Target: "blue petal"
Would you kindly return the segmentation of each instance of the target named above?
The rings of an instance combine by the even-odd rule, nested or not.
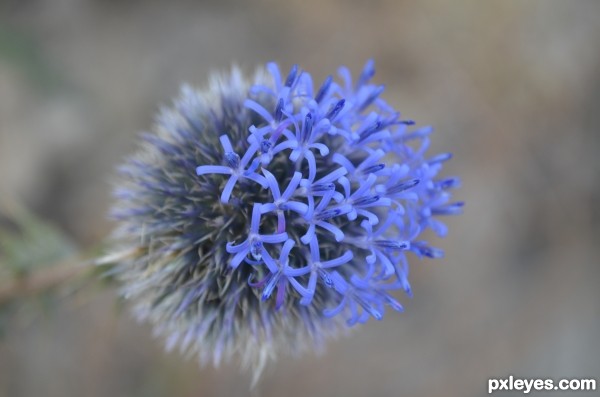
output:
[[[196,169],[196,175],[215,174],[232,174],[232,170],[228,167],[222,166],[208,165],[204,165],[202,166],[198,166]]]

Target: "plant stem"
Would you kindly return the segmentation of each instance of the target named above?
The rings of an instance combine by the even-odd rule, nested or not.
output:
[[[8,282],[0,285],[0,306],[18,298],[28,297],[43,293],[64,283],[90,270],[89,261],[82,260],[79,258],[74,258],[63,263],[31,271],[19,276]]]

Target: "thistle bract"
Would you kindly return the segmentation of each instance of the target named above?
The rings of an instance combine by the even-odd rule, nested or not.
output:
[[[295,66],[284,76],[277,65],[271,62],[248,83],[235,68],[229,76],[214,77],[207,91],[197,91],[185,86],[173,106],[160,112],[153,133],[143,134],[144,144],[120,169],[121,178],[115,190],[117,201],[111,214],[120,222],[114,236],[124,250],[115,271],[122,283],[124,297],[132,300],[137,316],[154,324],[157,333],[165,336],[169,347],[179,346],[185,352],[197,353],[202,361],[218,363],[238,354],[246,364],[260,365],[280,351],[297,351],[320,344],[325,337],[372,318],[382,319],[386,308],[403,309],[391,292],[401,289],[411,297],[407,254],[438,259],[444,253],[419,237],[428,227],[442,237],[447,229],[438,217],[460,213],[463,203],[451,201],[450,190],[460,185],[457,178],[439,178],[438,174],[450,154],[427,155],[431,128],[415,128],[380,97],[384,87],[370,83],[375,68],[370,60],[354,83],[347,68],[339,68],[340,83],[329,77],[315,86],[310,75]]]

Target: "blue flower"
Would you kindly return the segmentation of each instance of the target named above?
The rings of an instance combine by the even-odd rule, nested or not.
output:
[[[133,301],[138,316],[153,323],[158,333],[166,335],[169,345],[197,352],[202,360],[218,363],[239,353],[245,363],[260,367],[280,350],[300,350],[318,343],[345,327],[384,317],[386,308],[401,311],[403,306],[391,295],[396,289],[413,296],[408,278],[410,257],[442,258],[444,252],[422,237],[428,227],[442,237],[448,232],[440,217],[462,213],[464,203],[452,201],[452,190],[460,185],[459,178],[439,176],[451,154],[428,155],[432,128],[415,126],[381,98],[385,86],[371,83],[376,68],[370,60],[354,83],[347,68],[339,68],[340,84],[331,75],[316,88],[310,75],[294,65],[284,77],[275,63],[271,63],[248,84],[235,69],[228,78],[215,78],[205,93],[185,87],[173,107],[162,110],[154,133],[144,135],[145,144],[122,168],[113,213],[120,224],[114,235],[128,253],[115,270],[122,282],[124,295]]]
[[[254,203],[251,223],[248,235],[245,241],[238,245],[227,243],[226,248],[227,252],[234,255],[229,265],[233,268],[236,269],[249,253],[255,261],[261,261],[263,254],[267,252],[263,245],[264,243],[273,244],[284,242],[289,238],[286,232],[280,232],[276,234],[266,235],[259,234],[259,229],[262,205]]]
[[[261,176],[254,172],[258,164],[253,164],[252,168],[244,170],[258,149],[257,145],[251,145],[246,151],[241,160],[239,155],[235,153],[227,135],[222,135],[220,139],[224,152],[223,158],[226,166],[216,165],[209,165],[197,166],[196,171],[197,175],[214,174],[218,174],[231,175],[224,187],[221,196],[221,202],[227,203],[235,184],[239,178],[247,178],[258,183],[263,187],[266,187],[266,180]]]

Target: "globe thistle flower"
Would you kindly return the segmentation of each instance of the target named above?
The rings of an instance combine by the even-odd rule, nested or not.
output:
[[[119,223],[113,237],[125,253],[114,256],[118,263],[114,270],[122,284],[123,295],[132,302],[138,317],[153,324],[157,334],[166,337],[168,349],[178,345],[183,352],[197,354],[202,362],[218,364],[235,356],[258,369],[279,352],[300,352],[307,347],[320,346],[325,338],[371,318],[382,319],[387,307],[400,312],[403,308],[392,293],[400,289],[410,296],[408,254],[439,259],[444,253],[420,237],[428,227],[442,237],[448,232],[440,217],[459,213],[464,203],[451,201],[451,190],[459,185],[459,179],[437,177],[450,154],[427,155],[431,127],[416,128],[381,98],[383,86],[370,83],[376,69],[370,60],[354,83],[347,68],[340,68],[341,83],[329,77],[316,88],[310,74],[294,66],[284,77],[275,63],[270,63],[248,83],[235,68],[230,75],[212,78],[209,88],[201,92],[184,85],[178,100],[159,114],[153,133],[142,134],[143,145],[121,168],[112,215]]]

